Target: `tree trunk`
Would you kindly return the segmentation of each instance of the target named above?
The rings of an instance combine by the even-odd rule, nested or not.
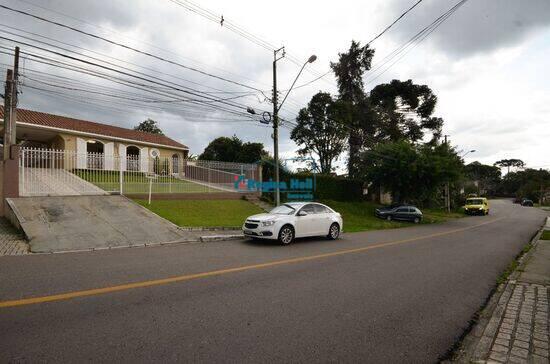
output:
[[[349,178],[356,178],[358,175],[358,167],[360,146],[360,142],[359,138],[356,133],[352,132],[349,137],[348,143],[349,145],[348,171]]]

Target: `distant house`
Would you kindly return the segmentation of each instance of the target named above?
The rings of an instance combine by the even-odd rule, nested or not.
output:
[[[93,169],[116,170],[120,168],[114,165],[115,158],[120,158],[124,163],[119,167],[123,170],[129,170],[147,172],[151,170],[150,160],[158,159],[169,161],[169,168],[172,173],[177,173],[181,167],[181,162],[187,158],[189,151],[188,147],[168,137],[100,123],[23,109],[17,109],[17,142],[25,147],[29,147],[70,151],[79,156],[76,161],[76,169]],[[0,135],[3,135],[4,111],[3,106],[0,106],[0,122],[1,130]],[[86,156],[100,155],[101,159]]]

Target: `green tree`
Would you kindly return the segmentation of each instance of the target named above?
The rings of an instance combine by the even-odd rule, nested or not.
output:
[[[165,135],[162,131],[158,126],[157,122],[155,120],[148,118],[142,122],[137,125],[134,129],[135,130],[141,131],[154,134]]]
[[[489,195],[494,195],[500,183],[501,177],[501,173],[500,168],[495,166],[485,165],[477,161],[475,161],[465,166],[464,170],[466,178],[477,183],[477,192],[479,195],[482,190],[486,190]]]
[[[365,131],[364,126],[369,123],[368,117],[373,114],[366,112],[365,108],[369,105],[364,90],[363,76],[366,71],[370,70],[375,49],[371,49],[368,44],[363,46],[358,42],[352,40],[349,50],[345,53],[339,53],[339,57],[338,62],[332,62],[331,67],[336,76],[339,94],[339,98],[344,104],[342,110],[344,111],[341,116],[340,121],[344,122],[348,128],[348,149],[349,153],[348,166],[348,175],[351,177],[358,175],[358,169],[359,153],[364,143]]]
[[[495,166],[508,168],[507,169],[507,173],[510,173],[510,167],[520,168],[524,168],[525,164],[522,160],[518,159],[503,159],[494,163]]]
[[[262,143],[257,143],[247,142],[245,143],[235,135],[232,137],[219,137],[210,142],[203,152],[198,158],[200,160],[212,160],[228,162],[249,163],[254,163],[259,161],[268,154]]]
[[[507,173],[502,179],[500,192],[505,195],[510,196],[514,196],[522,198],[529,198],[535,201],[539,201],[541,192],[550,189],[550,172],[543,169],[534,169],[528,168],[521,171]]]
[[[341,154],[344,151],[347,137],[347,131],[343,123],[336,120],[338,103],[334,101],[329,93],[320,92],[312,97],[306,108],[301,109],[297,118],[297,125],[292,131],[291,138],[297,145],[301,147],[298,152],[301,156],[316,155],[319,161],[320,168],[320,172],[327,174],[332,172],[332,164]]]
[[[405,141],[378,144],[373,150],[362,153],[361,157],[363,167],[364,178],[383,188],[391,193],[395,202],[402,202],[415,203],[421,205],[428,205],[436,201],[442,185],[447,182],[452,184],[458,181],[461,177],[463,165],[461,159],[454,150],[445,144],[433,145],[428,144],[418,145]]]
[[[412,80],[402,81],[393,79],[390,83],[377,85],[370,93],[370,100],[372,105],[376,107],[379,114],[377,129],[377,135],[379,139],[387,141],[409,140],[413,143],[423,139],[425,132],[428,131],[432,133],[432,143],[434,143],[440,138],[443,122],[442,118],[432,117],[437,101],[437,97],[427,85],[418,85],[413,83]]]
[[[263,143],[247,142],[243,143],[239,152],[236,158],[237,162],[244,163],[255,163],[259,161],[264,157],[268,155],[268,151],[265,151]]]

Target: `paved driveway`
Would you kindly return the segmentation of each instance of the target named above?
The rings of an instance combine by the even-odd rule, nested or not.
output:
[[[55,361],[192,361],[211,362],[308,361],[432,362],[445,353],[467,326],[472,314],[482,305],[499,275],[543,222],[545,213],[498,200],[493,203],[491,215],[454,220],[443,224],[414,226],[402,229],[349,234],[336,242],[310,239],[285,247],[270,244],[239,241],[79,253],[0,258],[0,360]],[[67,297],[54,295],[72,292]],[[31,297],[39,297],[34,301],[24,300]]]

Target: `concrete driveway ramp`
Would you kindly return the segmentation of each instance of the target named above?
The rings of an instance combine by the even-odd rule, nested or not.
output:
[[[21,227],[29,240],[31,252],[49,252],[138,245],[166,242],[181,239],[183,233],[174,225],[128,199],[122,196],[57,196],[55,197],[35,197],[15,198],[10,200],[10,204]]]

